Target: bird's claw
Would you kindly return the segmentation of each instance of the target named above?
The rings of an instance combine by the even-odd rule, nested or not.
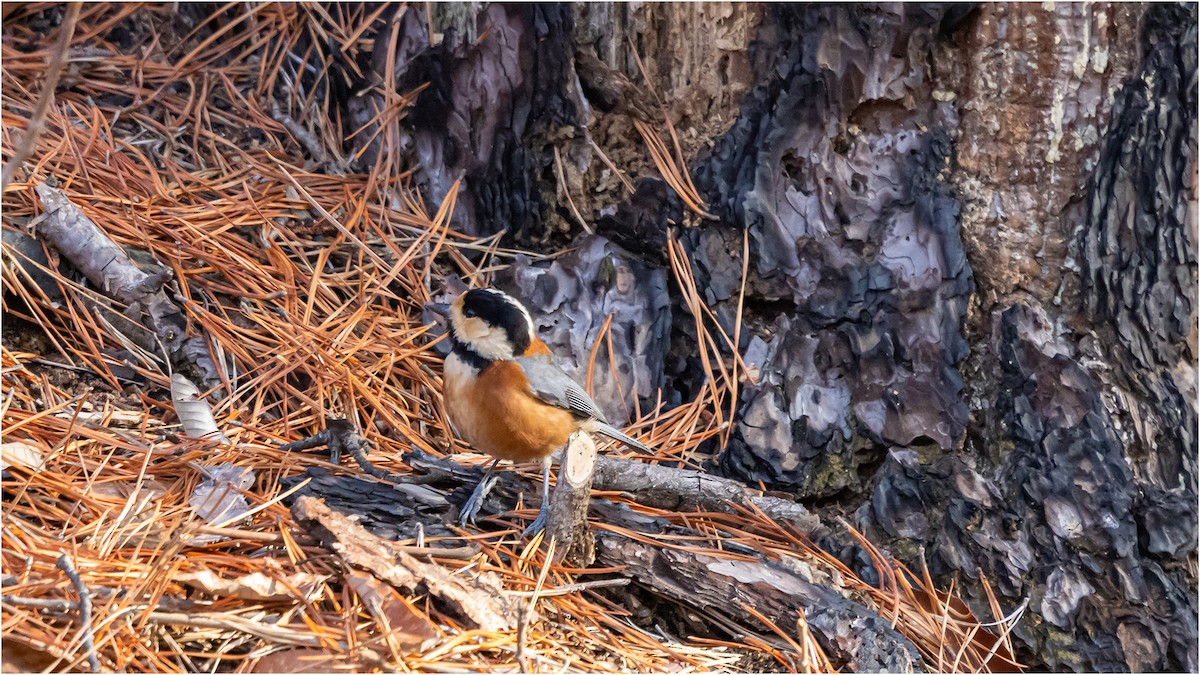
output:
[[[521,536],[523,538],[532,537],[544,529],[548,521],[548,515],[547,511],[543,509],[539,513],[535,520],[525,529]]]
[[[476,516],[481,507],[486,496],[498,480],[499,476],[490,475],[484,477],[476,487],[469,498],[463,505],[460,512],[459,523],[460,527],[464,529],[469,525],[474,525]]]

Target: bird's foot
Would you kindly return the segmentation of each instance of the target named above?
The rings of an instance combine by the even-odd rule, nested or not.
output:
[[[543,508],[539,512],[538,516],[536,518],[524,531],[521,536],[523,538],[531,537],[535,535],[546,527],[548,520],[548,509]]]
[[[471,495],[461,508],[459,519],[459,526],[464,529],[469,525],[474,525],[476,516],[481,507],[486,496],[498,481],[499,475],[486,475],[475,488]]]

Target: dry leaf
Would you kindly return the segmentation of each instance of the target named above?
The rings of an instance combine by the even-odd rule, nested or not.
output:
[[[163,483],[155,479],[143,480],[139,488],[137,481],[125,480],[119,480],[94,483],[90,489],[91,494],[115,499],[124,500],[137,491],[139,498],[144,498],[156,499],[166,494],[167,486]]]
[[[174,580],[217,597],[227,597],[231,596],[254,601],[271,601],[296,599],[296,590],[307,600],[312,601],[319,595],[321,583],[328,577],[306,573],[296,573],[277,579],[258,572],[235,578],[224,578],[209,570],[205,569],[197,572],[175,574]]]
[[[35,471],[39,471],[44,467],[45,459],[43,451],[38,447],[18,441],[0,444],[0,470],[6,470],[11,466],[18,466]]]
[[[200,391],[196,385],[179,373],[173,373],[171,380],[171,393],[177,416],[186,435],[192,438],[205,438],[228,443],[231,441],[221,433],[214,418],[209,403],[200,396]]]
[[[57,657],[48,651],[33,645],[21,638],[5,637],[1,645],[4,658],[0,662],[0,672],[7,673],[28,673],[45,671],[57,662]]]
[[[398,651],[411,653],[423,651],[429,647],[437,637],[428,620],[404,601],[394,588],[380,581],[370,574],[348,568],[345,577],[346,581],[360,598],[368,611],[385,630],[385,637]]]
[[[308,648],[295,648],[275,652],[260,659],[250,671],[256,673],[316,673],[339,672],[354,672],[358,667],[344,655],[332,654],[322,649]]]
[[[248,468],[224,463],[211,467],[206,467],[207,475],[204,481],[198,485],[189,498],[189,502],[199,516],[209,523],[214,525],[227,524],[241,518],[250,510],[246,499],[237,491],[247,489],[253,484],[255,477],[254,471]],[[218,541],[222,538],[211,535],[193,538],[194,542]]]

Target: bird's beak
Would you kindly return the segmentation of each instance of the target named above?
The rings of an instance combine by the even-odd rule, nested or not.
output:
[[[426,303],[425,308],[440,315],[447,319],[450,319],[450,305],[447,303]]]

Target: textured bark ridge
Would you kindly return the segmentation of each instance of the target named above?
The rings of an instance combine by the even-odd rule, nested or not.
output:
[[[689,397],[700,385],[688,324],[664,272],[667,228],[690,221],[650,162],[632,121],[661,125],[660,99],[677,130],[696,185],[719,222],[680,230],[698,281],[718,319],[732,329],[741,285],[743,227],[750,243],[741,349],[758,382],[743,388],[730,446],[716,449],[719,469],[730,476],[790,491],[840,515],[850,512],[870,539],[910,565],[926,560],[939,584],[953,580],[978,615],[988,614],[985,577],[1007,611],[1029,602],[1018,631],[1022,660],[1037,670],[1195,670],[1197,660],[1196,585],[1197,412],[1196,9],[1175,5],[987,4],[969,6],[711,5],[686,8],[668,4],[524,7],[468,4],[434,23],[446,36],[431,48],[418,12],[400,19],[395,61],[400,89],[431,81],[398,131],[432,202],[463,176],[459,228],[476,234],[507,228],[517,244],[572,244],[573,252],[552,262],[520,262],[503,282],[529,301],[556,353],[584,356],[609,312],[623,388],[614,388],[603,348],[596,369],[596,397],[615,421],[661,386],[667,403]],[[869,561],[847,541],[827,532],[824,544],[870,577]],[[387,62],[385,34],[375,68]]]
[[[1143,38],[1147,49],[1140,77],[1126,85],[1117,97],[1101,158],[1089,186],[1088,217],[1080,239],[1083,314],[1094,338],[1083,344],[1088,355],[1115,366],[1101,375],[1110,390],[1109,409],[1115,420],[1141,490],[1149,552],[1174,556],[1195,547],[1197,346],[1196,295],[1197,278],[1196,147],[1197,78],[1195,10],[1158,8],[1148,16]]]
[[[972,425],[963,455],[929,459],[904,450],[890,453],[868,502],[857,511],[859,524],[901,558],[912,559],[923,546],[934,574],[968,580],[960,586],[982,603],[985,595],[974,582],[984,574],[1010,604],[1028,597],[1032,617],[1015,630],[1030,651],[1025,659],[1054,669],[1159,671],[1197,669],[1196,576],[1188,561],[1196,547],[1195,325],[1196,17],[1194,9],[1156,5],[1140,18],[1141,42],[1127,65],[1111,65],[1131,74],[1099,100],[1097,138],[1071,126],[1080,142],[1060,143],[1052,156],[1055,97],[1041,99],[1041,110],[1017,97],[1007,118],[1025,120],[1021,142],[1033,158],[991,158],[1030,174],[1031,186],[1050,175],[1045,191],[1000,185],[972,166],[955,175],[967,200],[977,186],[996,204],[1014,203],[1025,207],[990,211],[991,223],[973,206],[964,211],[964,232],[984,243],[973,262],[983,293],[973,300],[978,311],[969,321]],[[1128,25],[1140,23],[1123,9],[1097,4],[1065,36],[1078,44],[1102,13]],[[959,147],[983,157],[990,147],[1003,153],[1012,143],[993,146],[965,131]],[[1037,49],[1028,33],[1014,36],[1008,49]],[[983,118],[1006,119],[1006,109],[997,102]],[[1082,76],[1079,70],[1060,68],[1058,82]],[[993,83],[1012,74],[1003,69],[987,79]],[[1069,182],[1061,172],[1073,166],[1078,176]],[[977,21],[996,21],[988,6]],[[1128,51],[1117,44],[1113,59]]]
[[[400,131],[397,146],[409,155],[408,166],[420,166],[416,177],[433,203],[441,202],[456,179],[463,178],[463,195],[453,220],[456,229],[473,234],[489,234],[500,231],[543,233],[546,200],[542,192],[555,186],[553,144],[558,137],[571,139],[575,125],[584,124],[588,113],[574,80],[572,37],[573,18],[569,4],[491,4],[472,17],[450,17],[451,25],[437,45],[431,46],[423,12],[409,11],[378,35],[373,66],[381,78],[391,58],[398,92],[408,92],[428,82],[428,89],[417,97]],[[372,97],[354,104],[353,116],[362,125],[384,107],[382,101]],[[375,137],[364,151],[361,166],[372,166],[386,138]],[[464,37],[455,28],[455,24],[472,27]],[[395,52],[388,54],[394,36]]]
[[[1071,243],[1084,216],[1086,175],[1095,167],[1115,92],[1137,66],[1139,7],[1130,4],[1036,3],[982,4],[959,40],[938,45],[936,68],[940,97],[953,99],[959,117],[956,141],[958,166],[951,179],[962,202],[962,234],[978,287],[975,304],[982,309],[978,328],[985,334],[991,329],[987,317],[992,309],[1033,298],[1044,304],[1069,306],[1078,290],[1078,271],[1071,261]]]
[[[857,514],[874,539],[889,541],[892,552],[902,558],[915,558],[923,546],[932,571],[940,575],[957,574],[976,581],[984,575],[1009,604],[1028,597],[1033,620],[1020,623],[1014,633],[1031,649],[1030,657],[1059,670],[1186,670],[1195,665],[1196,640],[1194,582],[1153,551],[1139,522],[1138,489],[1113,423],[1102,403],[1099,385],[1070,354],[1068,344],[1052,335],[1053,328],[1043,311],[1020,305],[995,315],[993,336],[1002,370],[995,410],[1006,435],[981,440],[980,457],[947,456],[926,464],[910,451],[893,452],[885,463],[869,502]],[[959,587],[974,592],[979,603],[985,602],[981,588],[969,582]],[[1194,516],[1185,516],[1177,527],[1194,527]]]
[[[935,101],[927,65],[943,15],[914,5],[895,10],[859,10],[846,6],[771,7],[754,63],[758,85],[744,101],[742,115],[697,169],[697,183],[725,222],[743,224],[751,234],[751,303],[770,303],[780,316],[750,342],[749,355],[763,373],[760,384],[745,388],[737,434],[720,459],[725,471],[749,480],[790,487],[803,496],[824,497],[862,485],[858,469],[878,462],[888,447],[924,447],[945,451],[960,444],[968,415],[956,366],[967,350],[959,328],[973,287],[958,231],[958,205],[946,181],[952,161],[945,106]],[[740,267],[728,242],[738,237],[718,228],[708,228],[690,237],[710,302],[719,303],[727,317],[736,303]]]
[[[1166,577],[1157,563],[1138,548],[1138,531],[1131,511],[1135,492],[1131,473],[1111,421],[1102,406],[1097,385],[1067,353],[1066,345],[1050,338],[1044,320],[1019,305],[1004,312],[999,321],[997,342],[1003,373],[997,411],[1012,431],[1013,450],[999,473],[1021,532],[1027,534],[1035,553],[1023,585],[1045,622],[1037,626],[1024,626],[1048,662],[1096,671],[1125,662],[1132,670],[1194,667],[1195,630],[1186,630],[1196,611],[1187,591]],[[1078,629],[1093,634],[1114,631],[1117,639],[1102,640],[1082,649],[1069,645]],[[1158,608],[1147,616],[1144,605]]]
[[[748,562],[720,558],[652,545],[603,531],[598,538],[598,560],[601,564],[624,567],[623,572],[660,595],[688,604],[717,619],[725,613],[752,625],[756,619],[747,607],[755,609],[778,625],[795,625],[798,613],[803,612],[821,645],[834,660],[853,672],[922,673],[920,657],[915,647],[884,620],[856,602],[846,599],[834,590],[811,582],[785,564],[760,561]]]

